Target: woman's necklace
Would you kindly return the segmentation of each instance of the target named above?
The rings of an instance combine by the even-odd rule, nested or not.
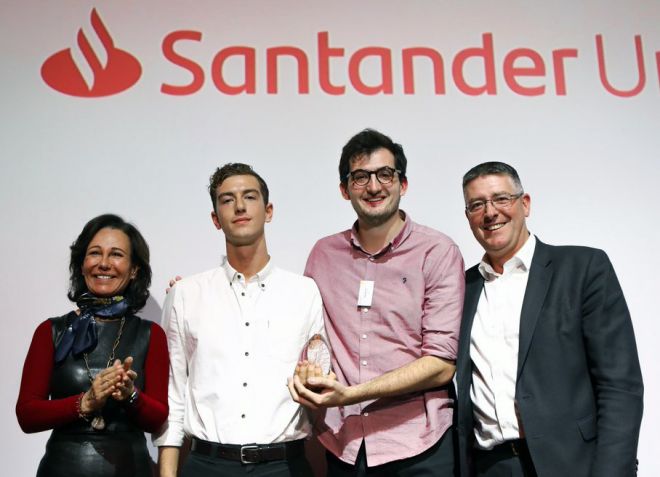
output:
[[[105,368],[108,368],[115,359],[115,351],[119,344],[122,334],[125,321],[125,317],[122,317],[117,335]],[[105,421],[100,410],[97,410],[92,420],[91,425],[94,430],[100,431],[105,428]],[[94,378],[91,372],[88,361],[87,353],[83,354],[85,364],[90,382],[92,385]]]

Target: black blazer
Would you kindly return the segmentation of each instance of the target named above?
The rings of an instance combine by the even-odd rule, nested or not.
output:
[[[530,452],[539,477],[627,477],[636,475],[636,454],[643,407],[643,384],[631,320],[623,294],[610,261],[604,251],[584,247],[547,245],[537,240],[521,312],[517,380],[515,397]],[[470,460],[474,442],[472,405],[470,395],[472,364],[469,353],[471,328],[484,281],[476,266],[466,271],[466,291],[457,362],[456,376],[458,387],[457,417],[460,475],[466,477],[474,475]]]

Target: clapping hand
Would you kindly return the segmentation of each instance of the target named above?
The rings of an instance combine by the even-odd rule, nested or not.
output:
[[[117,358],[111,366],[100,371],[93,380],[90,389],[84,395],[80,403],[80,409],[82,413],[87,414],[93,413],[104,407],[109,397],[113,395],[118,390],[118,386],[123,380],[126,373],[120,361]]]
[[[133,370],[132,371],[133,358],[129,356],[124,361],[121,367],[123,371],[120,381],[116,384],[114,392],[112,394],[113,398],[119,401],[125,401],[130,397],[135,390],[134,382],[137,377],[137,373]]]

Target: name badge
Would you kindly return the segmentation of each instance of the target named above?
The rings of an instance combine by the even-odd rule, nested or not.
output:
[[[374,281],[366,280],[361,280],[359,287],[357,307],[370,307],[372,304],[373,294],[375,283]]]

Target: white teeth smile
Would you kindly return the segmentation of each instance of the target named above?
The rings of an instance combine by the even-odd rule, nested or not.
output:
[[[483,227],[484,230],[491,231],[497,230],[504,226],[506,224],[504,223],[498,223],[500,224],[495,224]]]
[[[99,279],[109,279],[113,278],[111,276],[101,275],[97,275],[96,278]]]

